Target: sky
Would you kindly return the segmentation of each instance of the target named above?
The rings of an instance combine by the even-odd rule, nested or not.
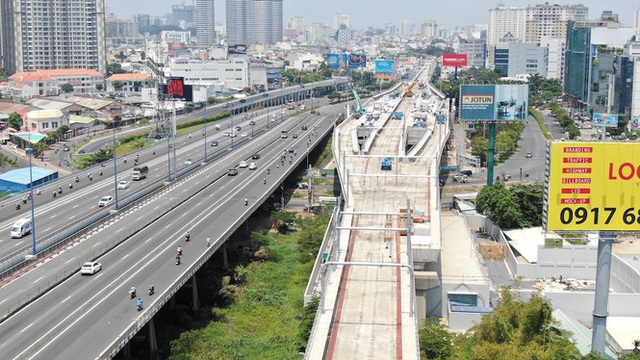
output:
[[[487,23],[489,9],[497,5],[525,7],[529,4],[544,3],[544,1],[518,0],[489,1],[485,0],[457,0],[453,1],[427,0],[326,0],[320,1],[304,0],[283,0],[285,28],[293,16],[304,16],[307,23],[315,22],[333,24],[333,15],[338,12],[351,14],[352,28],[364,29],[370,26],[383,28],[385,23],[399,24],[401,20],[408,20],[412,23],[418,25],[424,22],[435,22],[449,29],[459,26]],[[106,0],[109,11],[121,18],[129,18],[134,14],[140,13],[160,16],[171,12],[171,4],[191,4],[193,0]],[[611,10],[619,15],[620,22],[626,26],[633,26],[636,12],[640,6],[640,0],[616,0],[612,1],[594,0],[584,0],[582,1],[547,1],[556,4],[581,3],[589,8],[589,18],[597,19],[603,10]],[[215,0],[216,22],[225,23],[225,0]]]

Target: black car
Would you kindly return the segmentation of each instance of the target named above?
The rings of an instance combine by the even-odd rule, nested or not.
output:
[[[472,175],[472,171],[470,170],[463,170],[459,172],[458,175],[470,176]]]
[[[212,141],[211,144],[212,147],[214,147],[218,146],[218,142],[216,141]]]
[[[307,130],[308,129],[307,125],[302,125],[301,129],[303,130]]]
[[[254,153],[251,158],[254,159],[260,159],[260,154],[256,153]]]
[[[238,174],[238,170],[234,168],[230,168],[227,173],[228,176],[234,176]]]
[[[255,125],[255,121],[252,120],[250,123],[251,126]]]
[[[290,153],[294,153],[295,151],[295,149],[293,148],[289,148],[288,151]]]
[[[240,99],[239,102],[241,103],[245,103],[246,101],[246,99]]]
[[[265,94],[264,92],[262,96],[264,97],[268,97],[269,95],[269,94],[265,92]]]

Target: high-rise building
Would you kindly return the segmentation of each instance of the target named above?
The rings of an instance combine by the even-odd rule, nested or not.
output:
[[[173,5],[172,4],[171,24],[179,27],[185,30],[189,28],[194,26],[195,20],[196,9],[194,5],[177,4]]]
[[[214,0],[196,0],[196,34],[198,46],[202,46],[206,47],[216,44],[215,23]]]
[[[542,4],[529,5],[526,10],[527,14],[527,27],[525,41],[540,44],[541,37],[546,36],[553,38],[565,39],[567,34],[567,22],[571,20],[576,21],[586,21],[588,18],[588,7],[581,4],[552,4],[546,3]]]
[[[11,73],[22,71],[32,71],[44,69],[69,69],[73,68],[92,69],[105,74],[107,65],[105,31],[105,0],[1,0],[0,5],[0,60],[3,67]]]
[[[498,61],[496,59],[502,56],[501,65],[506,65],[509,61],[504,59],[504,53],[508,54],[508,48],[510,43],[519,42],[524,42],[526,31],[526,11],[524,8],[510,7],[502,7],[500,6],[489,10],[489,18],[487,30],[487,67],[491,69],[496,68]],[[500,72],[506,76],[506,72]]]
[[[341,24],[345,26],[343,27],[348,29],[351,28],[351,15],[349,14],[339,13],[334,14],[333,28],[337,30],[341,28]]]
[[[408,36],[412,34],[412,25],[410,21],[411,20],[401,20],[400,23],[400,35],[403,36]]]
[[[230,45],[265,44],[272,44],[283,40],[283,15],[282,0],[226,0],[227,43]]]
[[[303,31],[305,27],[306,23],[305,18],[302,16],[292,16],[291,21],[290,28],[295,29],[299,31]]]
[[[426,22],[428,23],[423,23],[421,26],[421,35],[427,39],[433,39],[437,37],[438,37],[438,27],[437,23],[433,22]]]

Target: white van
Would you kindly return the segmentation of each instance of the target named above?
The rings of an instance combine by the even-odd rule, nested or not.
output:
[[[21,238],[26,235],[30,233],[32,230],[32,224],[31,219],[28,219],[24,218],[26,219],[21,219],[15,222],[13,226],[11,228],[10,233],[12,238]]]

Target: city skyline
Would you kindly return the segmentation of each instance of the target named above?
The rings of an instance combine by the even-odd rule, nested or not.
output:
[[[435,22],[451,29],[456,26],[462,26],[476,24],[486,24],[488,20],[488,10],[497,6],[498,2],[493,3],[485,1],[461,0],[450,3],[433,3],[404,0],[394,1],[393,9],[398,14],[389,19],[389,11],[384,9],[390,5],[388,1],[377,0],[342,2],[335,0],[328,0],[324,2],[321,8],[308,1],[283,0],[284,16],[283,22],[286,27],[292,16],[304,16],[307,23],[321,23],[332,24],[334,13],[344,13],[351,14],[353,27],[361,29],[371,26],[376,27],[383,27],[385,23],[398,23],[402,20],[409,20],[413,25],[418,25],[424,22]],[[107,0],[108,10],[118,17],[129,18],[135,14],[144,13],[156,16],[162,16],[171,12],[171,4],[190,4],[191,0],[171,0],[164,2],[165,6],[158,6],[158,2],[154,0],[138,0],[133,3],[126,0]],[[614,3],[604,3],[598,0],[587,0],[583,1],[557,1],[551,3],[558,4],[583,4],[589,8],[589,19],[597,19],[604,10],[609,10],[619,14],[620,22],[625,26],[633,27],[635,14],[640,5],[635,0],[621,0]],[[525,7],[530,4],[541,4],[545,1],[517,0],[504,0],[499,2],[505,6]],[[225,23],[225,0],[215,0],[216,22]],[[461,8],[467,9],[464,13],[458,13]]]

